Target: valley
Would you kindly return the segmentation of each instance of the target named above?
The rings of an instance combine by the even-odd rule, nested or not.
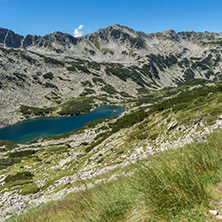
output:
[[[221,156],[220,143],[222,123],[221,42],[222,34],[207,32],[202,33],[188,32],[176,32],[172,30],[149,34],[135,31],[127,27],[116,24],[86,36],[75,38],[68,34],[57,32],[43,36],[22,36],[5,29],[0,29],[0,124],[1,128],[26,120],[37,118],[60,117],[72,118],[87,113],[102,104],[125,107],[125,111],[119,116],[108,116],[87,123],[82,127],[63,134],[44,137],[25,143],[18,143],[6,140],[0,140],[0,221],[46,221],[50,220],[61,221],[61,216],[67,221],[104,221],[136,221],[142,218],[155,221],[180,221],[190,213],[194,213],[196,221],[202,220],[216,221],[208,214],[210,207],[219,207],[213,192],[221,181]],[[149,186],[158,190],[147,177],[137,178],[142,169],[142,175],[151,175],[153,179],[157,175],[165,176],[171,174],[175,176],[163,180],[172,182],[175,178],[188,178],[182,182],[194,186],[197,194],[192,193],[193,189],[176,184],[175,189],[168,184],[164,188],[169,195],[165,198],[166,203],[173,192],[181,194],[181,202],[180,197],[166,207],[160,204],[157,198],[147,195],[150,191],[142,181],[148,181]],[[113,191],[114,205],[110,196],[109,187]],[[197,167],[206,164],[205,172]],[[146,168],[151,173],[154,168],[158,174],[148,174]],[[161,164],[161,169],[148,167]],[[98,192],[99,201],[94,197],[94,193]],[[169,164],[169,171],[161,171]],[[131,196],[125,191],[132,188]],[[216,145],[211,145],[212,140],[218,141]],[[79,198],[84,205],[77,205]],[[137,184],[140,188],[136,189],[132,184]],[[147,204],[142,196],[147,196]],[[205,152],[211,156],[206,158]],[[157,178],[154,184],[158,184]],[[202,200],[204,205],[199,204]]]

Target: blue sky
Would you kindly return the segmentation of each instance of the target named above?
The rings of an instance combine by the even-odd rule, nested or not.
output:
[[[57,31],[61,31],[65,33],[73,34],[74,29],[81,28],[74,33],[80,35],[96,31],[101,28],[104,28],[115,23],[127,26],[135,30],[150,33],[170,29],[177,31],[203,31],[222,32],[222,0],[148,0],[0,0],[0,27],[11,29],[15,32],[23,35],[32,34],[43,35]]]

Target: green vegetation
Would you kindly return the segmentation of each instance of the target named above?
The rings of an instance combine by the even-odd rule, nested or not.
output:
[[[96,53],[94,50],[89,50],[90,55],[94,56]]]
[[[0,188],[1,191],[5,189],[6,190],[11,190],[24,188],[24,185],[26,188],[26,184],[30,184],[34,181],[32,180],[34,176],[34,175],[28,171],[22,171],[24,172],[19,172],[13,175],[9,174],[5,179],[4,181],[5,183]]]
[[[93,77],[92,80],[95,84],[99,83],[104,84],[106,84],[103,79],[95,77]]]
[[[90,152],[93,148],[99,144],[107,138],[113,134],[124,128],[128,128],[134,125],[135,124],[145,120],[143,119],[149,115],[143,111],[138,111],[126,115],[120,118],[116,121],[114,123],[110,123],[109,126],[112,130],[104,133],[99,134],[94,140],[85,150],[86,153]]]
[[[21,195],[25,195],[37,193],[40,189],[36,184],[30,184],[28,185],[27,185],[22,189],[20,193]]]
[[[142,72],[145,75],[151,76],[151,77],[155,74],[151,74],[156,70],[152,64],[153,70],[150,70],[146,68],[150,65],[144,65],[143,69],[136,66],[132,66],[128,67],[127,68],[120,64],[116,63],[108,63],[110,64],[106,64],[106,66],[105,71],[107,75],[114,75],[118,77],[122,80],[125,81],[128,79],[130,79],[135,82],[139,85],[143,87],[145,86],[143,85],[150,85],[145,81],[144,81],[141,75]]]
[[[55,108],[50,107],[46,108],[30,107],[31,106],[22,105],[19,110],[22,114],[22,115],[27,116],[45,116],[51,113],[54,109]]]
[[[82,86],[90,87],[94,87],[93,86],[91,82],[87,80],[88,81],[82,82],[81,81]]]
[[[65,79],[60,76],[58,76],[59,79],[63,81],[72,81],[69,79]]]
[[[115,89],[115,88],[108,84],[104,86],[100,89],[103,91],[109,94],[117,94],[118,93]]]
[[[45,79],[49,79],[52,80],[54,77],[53,73],[51,72],[49,72],[43,75],[44,80]]]
[[[185,71],[183,76],[184,76],[185,81],[188,80],[193,79],[195,75],[193,71],[192,70],[188,68],[189,69],[185,69],[187,70]]]
[[[3,169],[7,167],[15,164],[20,162],[22,161],[18,158],[3,158],[5,159],[0,159],[0,169]]]
[[[109,54],[114,55],[114,51],[107,48],[102,48],[102,50],[101,50],[103,54],[104,55]]]
[[[186,91],[180,94],[175,97],[171,98],[153,106],[152,111],[152,112],[157,111],[162,111],[170,108],[176,105],[183,103],[191,103],[191,101],[198,98],[199,97],[206,96],[210,93],[213,93],[222,92],[222,85],[217,85],[219,86],[211,86],[198,88],[191,91]]]
[[[156,66],[157,67],[158,67],[160,71],[164,71],[164,69],[169,68],[176,64],[177,64],[178,60],[176,56],[172,54],[167,55],[163,56],[159,54],[155,55],[153,54],[149,54],[151,55],[146,55],[146,56],[149,60],[150,72],[153,68],[154,69],[157,76],[157,71],[155,67]],[[154,67],[154,63],[155,65]]]
[[[44,57],[45,64],[46,63],[53,65],[64,67],[64,62],[58,60],[50,57]]]
[[[131,97],[131,95],[130,95],[126,92],[125,91],[122,91],[118,93],[123,97]]]
[[[24,53],[23,54],[20,50],[20,55],[21,59],[28,61],[30,64],[34,64],[38,61],[37,60],[32,58],[32,57],[29,56]]]
[[[81,133],[85,130],[95,129],[98,134],[91,143],[82,142],[75,148],[72,144],[72,138],[68,138],[59,144],[41,147],[36,151],[38,156],[26,149],[7,154],[2,159],[12,158],[1,164],[4,168],[10,166],[9,172],[14,175],[27,165],[34,166],[29,170],[36,173],[34,178],[10,181],[5,184],[11,190],[17,190],[25,195],[29,193],[35,193],[40,188],[41,192],[48,192],[47,190],[57,191],[75,186],[80,186],[95,182],[95,187],[70,195],[63,200],[47,204],[18,217],[14,220],[21,221],[33,220],[40,221],[138,221],[198,221],[211,221],[208,213],[214,200],[211,193],[212,187],[216,187],[221,180],[222,154],[220,148],[222,144],[222,132],[213,135],[209,138],[208,143],[196,143],[177,150],[170,150],[163,152],[158,152],[159,142],[164,144],[167,139],[171,145],[180,137],[186,138],[188,129],[196,127],[197,131],[210,124],[214,124],[222,112],[222,86],[220,82],[215,83],[205,80],[192,79],[176,88],[170,87],[157,91],[151,90],[141,99],[132,98],[125,102],[128,112],[121,116],[90,122],[82,128],[63,135],[48,137],[43,140],[58,139]],[[76,174],[86,163],[95,164],[100,169],[122,163],[125,157],[138,152],[134,148],[146,148],[149,143],[157,153],[135,163],[118,169],[117,175],[126,172],[134,172],[134,176],[120,177],[115,180],[98,185],[96,180],[107,178],[116,173],[112,172],[91,179],[81,180],[57,186],[56,181],[62,177]],[[75,98],[69,97],[65,103],[61,104],[56,108],[67,111],[65,115],[76,112],[75,108],[91,105],[94,98]],[[73,160],[65,164],[63,169],[57,167],[60,160],[68,158],[73,151],[81,153]],[[43,178],[48,180],[41,187],[36,187],[34,181],[43,181]],[[175,120],[178,126],[169,131],[167,126]],[[20,158],[20,162],[12,167],[13,161]],[[105,155],[101,152],[104,146],[106,150]]]
[[[84,99],[86,100],[70,101],[70,103],[64,105],[59,113],[59,115],[66,116],[73,116],[82,114],[90,111],[93,107],[92,104],[91,106],[92,100],[90,99]]]
[[[148,162],[144,161],[142,165],[138,164],[134,167],[138,168],[132,177],[121,177],[113,181],[100,184],[90,189],[69,195],[64,200],[56,201],[29,211],[26,213],[15,218],[12,218],[8,221],[48,221],[49,219],[55,221],[138,221],[210,221],[214,221],[213,217],[208,214],[211,205],[214,204],[215,199],[213,191],[222,178],[221,169],[222,165],[221,161],[222,155],[221,149],[222,145],[222,131],[209,136],[208,143],[195,143],[179,149],[157,153],[154,158],[150,158]]]
[[[67,70],[72,72],[73,71],[79,71],[85,73],[90,73],[90,72],[87,67],[83,64],[83,66],[81,63],[73,62],[72,61],[71,66],[67,67]]]
[[[68,66],[70,67],[67,67],[67,70],[71,72],[74,71],[76,71],[76,68],[72,66]]]
[[[22,180],[28,180],[32,179],[34,175],[28,171],[23,171],[25,172],[20,172],[14,175],[9,175],[6,177],[4,181],[7,182]]]
[[[36,151],[34,150],[23,150],[25,151],[20,151],[11,153],[10,152],[9,157],[13,158],[18,157],[27,157],[32,155],[35,154]]]
[[[21,74],[16,72],[12,73],[15,75],[17,79],[23,82],[25,82],[27,77],[25,74]]]
[[[127,40],[130,44],[130,47],[134,47],[138,49],[141,49],[146,47],[146,43],[145,42],[141,37],[137,37],[135,38],[131,37],[128,33],[115,29],[113,29],[110,34],[112,36],[116,39],[118,39],[123,43],[127,42]]]
[[[101,68],[101,64],[97,62],[92,61],[88,61],[87,64],[88,68],[91,69],[99,71]]]
[[[94,40],[94,44],[97,49],[100,50],[100,43],[96,40]]]
[[[85,95],[95,94],[95,90],[94,90],[90,88],[85,88],[84,91],[79,95],[82,97],[87,96]]]
[[[47,88],[50,88],[57,89],[59,88],[55,85],[51,83],[47,82],[43,84],[45,85],[44,86]]]
[[[13,148],[17,146],[17,143],[12,141],[4,140],[0,140],[0,147],[5,146],[7,150],[13,149]]]

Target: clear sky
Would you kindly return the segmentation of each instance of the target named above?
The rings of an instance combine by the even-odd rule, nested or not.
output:
[[[170,29],[177,31],[203,31],[222,32],[222,0],[0,0],[0,27],[11,29],[16,33],[24,35],[31,34],[43,35],[57,31],[72,34],[75,28],[75,35],[78,36],[96,31],[101,28],[104,28],[115,23],[127,26],[135,30],[150,33]]]

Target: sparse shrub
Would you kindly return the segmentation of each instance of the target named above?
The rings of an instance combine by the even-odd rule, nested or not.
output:
[[[21,162],[21,160],[17,158],[6,158],[4,159],[0,159],[0,170],[1,168],[5,168],[5,167],[13,165],[13,164]]]
[[[85,88],[84,91],[79,95],[82,97],[90,94],[94,94],[95,92],[96,91],[90,88]]]
[[[117,94],[118,93],[115,89],[115,88],[108,84],[104,86],[100,89],[103,91],[108,93],[109,94]]]
[[[96,84],[97,83],[106,84],[103,79],[94,77],[93,76],[92,81]]]
[[[47,108],[29,107],[31,106],[22,105],[20,108],[20,112],[24,115],[31,115],[40,116],[44,116],[48,114],[54,110],[55,109],[51,107]]]
[[[49,72],[43,75],[44,80],[45,79],[49,79],[52,80],[54,77],[53,73],[51,72]]]
[[[91,102],[93,102],[89,99],[84,100],[76,101],[75,102],[75,103],[65,105],[59,113],[60,115],[71,116],[79,115],[87,112],[91,110],[92,107]]]
[[[30,184],[28,185],[27,185],[24,187],[20,193],[21,195],[25,195],[37,193],[40,189],[36,184]]]
[[[57,60],[53,58],[48,57],[44,57],[44,59],[45,63],[52,64],[50,65],[64,66],[64,62]]]
[[[23,150],[25,151],[20,151],[11,153],[10,152],[9,157],[13,158],[18,157],[22,157],[29,156],[35,154],[36,151],[34,150]]]
[[[4,140],[0,140],[0,148],[2,146],[6,146],[7,149],[11,149],[17,146],[17,143],[12,141]]]
[[[87,80],[88,81],[82,82],[81,81],[82,86],[90,87],[94,87],[93,86],[91,82]]]
[[[82,72],[85,73],[90,73],[88,69],[84,64],[82,65],[81,65],[77,63],[72,62],[70,67],[67,67],[67,70],[70,71],[77,71],[77,70]]]
[[[51,83],[47,82],[43,85],[47,88],[53,88],[57,89],[59,88],[55,85]]]
[[[20,172],[14,175],[8,175],[5,179],[4,181],[7,182],[13,181],[24,180],[28,180],[32,179],[34,175],[28,171],[23,171],[25,172]]]

